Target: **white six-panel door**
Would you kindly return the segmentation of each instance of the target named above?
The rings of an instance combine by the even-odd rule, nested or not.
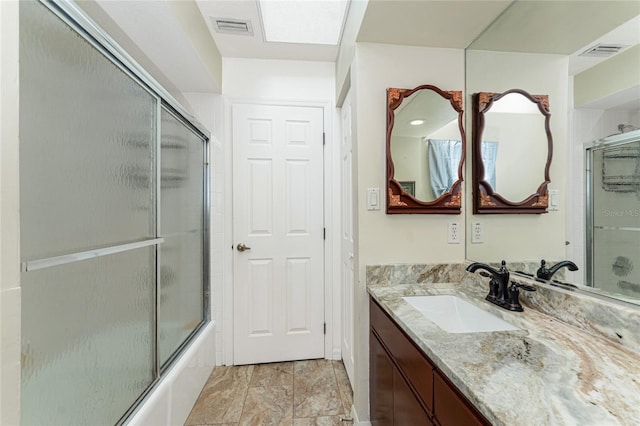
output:
[[[234,365],[324,357],[323,168],[323,108],[241,104],[235,104],[233,108],[233,157],[234,299]],[[238,251],[239,243],[249,248]]]

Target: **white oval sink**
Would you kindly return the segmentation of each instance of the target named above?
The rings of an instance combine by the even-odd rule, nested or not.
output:
[[[484,332],[507,331],[519,330],[518,328],[496,316],[479,308],[468,302],[454,295],[434,295],[432,296],[417,296],[403,297],[404,300],[430,320],[435,323],[444,330],[451,333],[463,333]]]

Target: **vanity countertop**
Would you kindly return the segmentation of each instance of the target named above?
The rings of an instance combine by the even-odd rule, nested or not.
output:
[[[369,285],[368,292],[465,396],[493,425],[594,425],[640,425],[640,355],[608,340],[562,322],[553,317],[525,307],[525,311],[520,313],[506,311],[485,301],[486,290],[476,285],[431,284]],[[403,300],[402,296],[455,294],[519,327],[519,331],[473,333],[449,333],[442,330]]]

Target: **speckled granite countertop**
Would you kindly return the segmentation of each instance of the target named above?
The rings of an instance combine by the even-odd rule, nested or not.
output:
[[[496,425],[594,425],[640,425],[640,355],[619,345],[530,308],[521,313],[508,312],[483,300],[487,290],[475,285],[431,284],[368,285],[368,292],[416,343],[432,361],[489,420]],[[455,294],[519,327],[520,331],[454,334],[445,332],[401,299],[404,295]]]

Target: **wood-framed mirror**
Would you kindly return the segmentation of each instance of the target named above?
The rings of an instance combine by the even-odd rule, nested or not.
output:
[[[553,150],[553,143],[550,125],[549,99],[547,95],[532,95],[521,89],[512,89],[501,93],[481,92],[473,95],[473,126],[472,145],[473,202],[475,214],[503,214],[520,213],[541,214],[547,212],[549,175]]]
[[[461,208],[463,169],[465,154],[465,137],[463,125],[462,91],[444,91],[433,85],[422,85],[413,89],[387,88],[387,124],[386,145],[387,167],[387,214],[460,214]]]

